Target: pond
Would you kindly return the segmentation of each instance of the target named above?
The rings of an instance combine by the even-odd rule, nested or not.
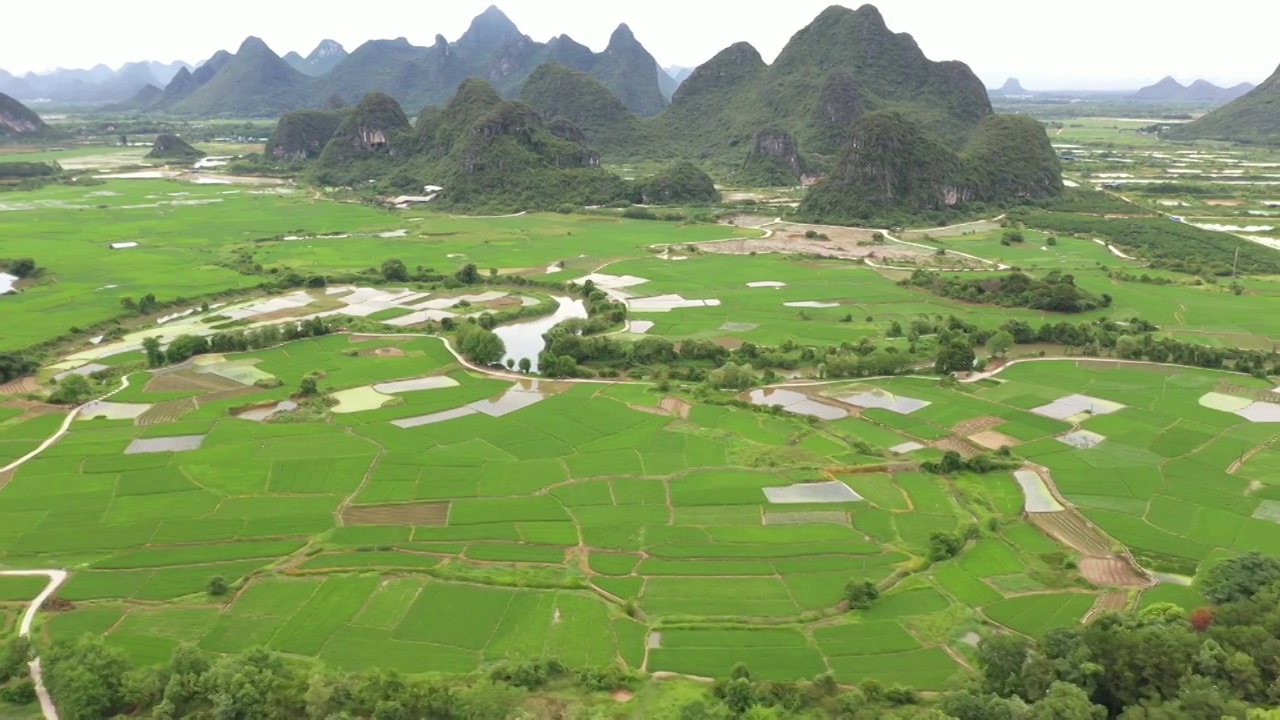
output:
[[[760,406],[782,406],[788,412],[816,417],[826,420],[834,420],[847,417],[849,412],[839,407],[819,402],[800,392],[777,388],[764,388],[751,391],[746,395],[746,399],[753,404]]]
[[[532,364],[532,371],[538,371],[538,357],[546,344],[542,336],[558,323],[571,318],[586,319],[587,313],[583,300],[557,296],[553,298],[560,304],[553,315],[507,324],[494,328],[494,332],[503,340],[507,351],[501,361],[504,366],[509,358],[514,360],[518,364],[522,358],[528,358]]]

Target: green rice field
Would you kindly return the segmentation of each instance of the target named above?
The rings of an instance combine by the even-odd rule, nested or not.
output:
[[[922,375],[791,387],[824,402],[871,391],[925,402],[910,414],[874,407],[828,421],[753,408],[693,383],[594,381],[540,385],[467,367],[439,337],[338,333],[225,356],[242,379],[202,385],[195,373],[149,372],[136,349],[103,361],[128,375],[130,385],[110,400],[156,407],[136,420],[81,419],[43,453],[0,477],[0,569],[68,568],[70,578],[36,624],[41,643],[98,634],[142,665],[163,663],[182,642],[223,654],[262,646],[350,671],[378,667],[409,673],[466,673],[504,659],[555,657],[575,667],[621,664],[638,671],[721,678],[741,661],[766,680],[833,678],[942,691],[965,684],[979,638],[1009,631],[1033,637],[1083,621],[1101,594],[1122,593],[1131,608],[1167,601],[1192,609],[1203,602],[1195,586],[1148,583],[1147,571],[1195,577],[1209,560],[1252,549],[1280,555],[1280,426],[1211,407],[1210,392],[1265,396],[1277,382],[1222,372],[1074,357],[1017,362],[989,379],[964,384]],[[134,179],[0,196],[0,234],[17,239],[7,255],[35,257],[50,276],[0,300],[7,321],[0,351],[19,349],[117,316],[122,297],[192,298],[233,291],[236,301],[260,293],[264,276],[242,271],[356,276],[390,258],[451,273],[464,262],[502,273],[570,280],[594,271],[643,278],[636,292],[720,303],[632,315],[663,339],[827,346],[880,336],[888,324],[950,315],[986,327],[1014,318],[1037,326],[1059,320],[1050,313],[969,305],[899,286],[896,274],[829,258],[698,253],[676,262],[647,250],[759,233],[726,225],[644,222],[597,214],[465,218],[331,202],[290,186],[259,188]],[[1280,336],[1280,318],[1258,309],[1280,299],[1280,283],[1259,277],[1239,296],[1220,287],[1113,282],[1102,266],[1129,266],[1097,243],[1028,230],[1026,246],[1008,247],[988,230],[938,238],[940,246],[1033,271],[1072,271],[1083,288],[1115,297],[1112,308],[1071,317],[1072,321],[1141,316],[1179,339],[1261,348]],[[1058,531],[1030,522],[1013,472],[930,474],[920,463],[1004,446],[1019,467],[1034,469],[1074,511]],[[60,427],[66,411],[35,402],[23,391],[0,398],[0,468],[31,451]],[[0,634],[6,633],[44,581],[0,576]],[[475,405],[517,389],[540,397],[512,412],[472,412],[409,427],[397,424]],[[344,401],[256,421],[236,416],[293,399],[306,378],[321,396]],[[772,502],[769,492],[819,482],[846,486],[834,502]],[[1063,420],[1036,410],[1073,394],[1121,405]],[[1135,579],[1089,575],[1086,558],[1129,562],[1145,572]],[[427,377],[448,379],[437,387],[373,397],[372,384]],[[846,587],[876,585],[881,594],[865,608],[848,608]],[[938,537],[960,539],[955,557],[936,557]],[[1103,438],[1086,448],[1063,441],[1082,430]],[[161,443],[157,452],[125,452],[141,439]],[[371,319],[392,321],[410,311],[382,309]],[[105,245],[126,240],[140,247],[113,252]],[[164,444],[195,436],[193,448]]]

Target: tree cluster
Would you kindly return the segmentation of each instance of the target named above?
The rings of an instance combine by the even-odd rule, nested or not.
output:
[[[1057,693],[1060,699],[1070,698],[1075,714],[1059,714],[1052,717],[1117,717],[1134,720],[1197,718],[1246,718],[1252,706],[1280,704],[1280,587],[1275,582],[1280,561],[1252,554],[1217,566],[1222,569],[1205,582],[1204,589],[1217,604],[1190,612],[1168,603],[1156,603],[1135,614],[1106,613],[1087,626],[1051,629],[1039,643],[1014,635],[996,635],[983,640],[977,653],[981,676],[975,688],[944,698],[941,708],[960,720],[999,717],[1038,717],[1025,711]]]
[[[5,352],[0,354],[0,383],[5,383],[33,373],[39,368],[39,364],[22,354],[18,353]]]
[[[1075,285],[1074,276],[1054,271],[1039,279],[1017,272],[1003,276],[973,279],[937,273],[919,268],[909,279],[902,282],[904,286],[920,288],[939,296],[976,304],[992,304],[1004,307],[1016,307],[1055,312],[1075,313],[1110,307],[1113,299],[1108,294],[1096,295]]]
[[[148,366],[153,368],[182,362],[194,356],[211,353],[234,353],[270,347],[295,340],[326,335],[334,330],[333,320],[318,317],[296,322],[216,333],[210,336],[181,335],[174,338],[166,349],[162,347],[159,337],[147,337],[142,343]]]
[[[43,656],[46,683],[63,717],[74,720],[131,715],[165,718],[200,717],[236,719],[265,718],[368,718],[379,720],[418,718],[470,720],[511,717],[530,692],[555,684],[601,693],[627,687],[635,678],[619,666],[571,669],[554,659],[498,663],[483,674],[461,678],[413,677],[383,670],[347,674],[301,663],[264,649],[252,649],[238,655],[208,656],[190,644],[178,647],[164,666],[137,667],[119,650],[108,646],[99,638],[86,636],[78,641],[58,643]]]

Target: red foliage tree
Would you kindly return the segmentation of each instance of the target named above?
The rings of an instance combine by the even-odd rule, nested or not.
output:
[[[1215,610],[1211,607],[1200,607],[1193,611],[1189,617],[1189,620],[1197,632],[1203,633],[1213,624],[1215,617]]]

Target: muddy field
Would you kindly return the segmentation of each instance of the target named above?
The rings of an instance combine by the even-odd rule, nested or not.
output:
[[[353,506],[345,508],[341,515],[344,525],[398,525],[421,526],[443,526],[447,520],[450,504],[446,502],[416,502],[411,503],[361,506]]]

